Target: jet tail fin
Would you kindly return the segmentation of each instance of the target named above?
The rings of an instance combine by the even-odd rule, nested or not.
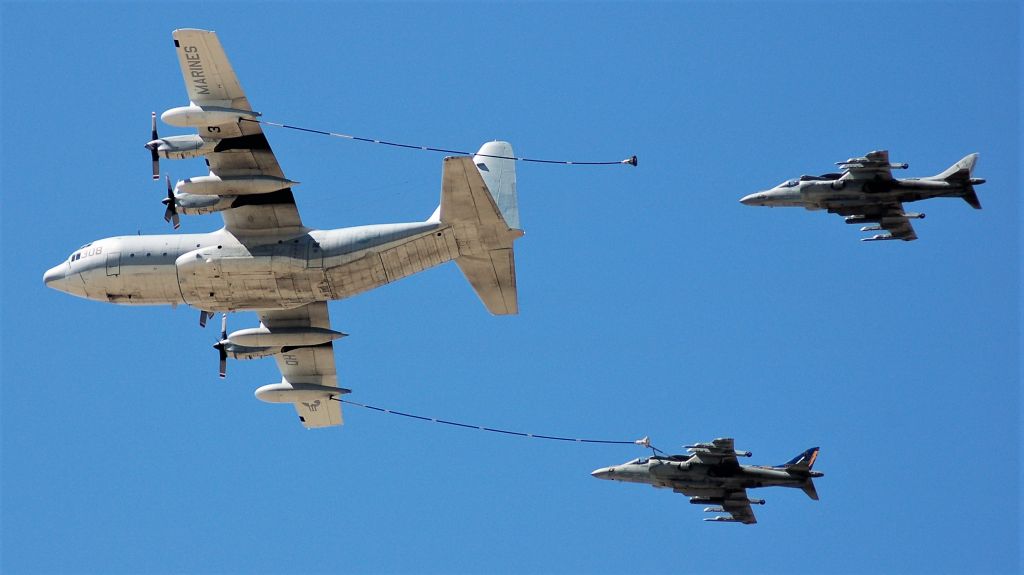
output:
[[[513,241],[524,233],[520,230],[516,188],[515,168],[511,145],[506,142],[490,142],[483,145],[474,157],[446,157],[443,170],[441,204],[430,220],[452,225],[456,236],[459,252],[456,263],[489,311],[496,315],[518,314],[517,293]]]
[[[787,470],[808,472],[812,469],[820,450],[820,447],[813,447],[806,450],[792,459],[779,466]]]
[[[979,153],[973,153],[966,156],[950,167],[941,173],[931,178],[937,180],[954,181],[969,180],[974,167],[979,156]]]
[[[972,173],[979,156],[976,152],[968,155],[941,173],[928,179],[939,180],[963,185],[963,193],[957,194],[974,209],[981,209],[981,205],[973,186],[976,184],[984,183],[984,180],[976,179],[972,179]]]

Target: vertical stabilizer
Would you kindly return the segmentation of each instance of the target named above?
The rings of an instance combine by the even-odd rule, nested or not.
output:
[[[930,179],[944,180],[946,181],[957,180],[969,180],[972,172],[979,156],[979,153],[973,153],[966,156],[950,167],[941,173]]]
[[[495,315],[518,314],[518,306],[513,241],[524,234],[520,229],[516,192],[515,169],[511,145],[505,142],[489,142],[473,157],[445,157],[442,179],[441,206],[430,220],[452,225],[458,246],[456,263],[488,310]]]
[[[808,471],[812,469],[820,450],[819,447],[813,447],[806,450],[792,459],[777,467],[788,469],[797,470]]]
[[[516,186],[516,176],[514,154],[511,144],[503,141],[493,141],[484,144],[473,158],[473,162],[479,171],[489,191],[509,228],[519,230],[520,225]]]

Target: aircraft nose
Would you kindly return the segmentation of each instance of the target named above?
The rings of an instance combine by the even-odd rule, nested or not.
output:
[[[43,279],[46,286],[61,291],[66,291],[66,286],[68,282],[67,275],[67,263],[62,263],[47,270],[44,274]]]
[[[764,192],[757,192],[745,196],[739,200],[741,204],[748,205],[759,205],[764,198]]]
[[[593,471],[591,474],[593,477],[601,479],[611,479],[611,475],[613,474],[613,468],[609,467],[601,468]]]

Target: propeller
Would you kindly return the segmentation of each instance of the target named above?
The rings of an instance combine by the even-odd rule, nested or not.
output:
[[[152,171],[152,176],[154,180],[158,180],[160,172],[159,165],[159,159],[158,148],[160,144],[156,124],[156,113],[152,111],[151,140],[144,146],[151,151]]]
[[[206,328],[207,318],[211,318],[214,316],[214,312],[204,310],[200,310],[199,322],[200,328]]]
[[[180,226],[180,218],[176,208],[176,202],[169,175],[166,176],[167,190],[167,197],[161,201],[166,207],[164,218],[166,222],[173,222],[174,229],[178,229]]]
[[[228,344],[227,335],[227,315],[225,312],[222,316],[221,334],[220,339],[213,347],[219,351],[219,378],[226,378],[226,370],[227,356],[226,345]]]

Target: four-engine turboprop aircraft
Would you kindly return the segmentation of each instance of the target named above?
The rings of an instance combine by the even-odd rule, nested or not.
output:
[[[819,500],[812,478],[825,475],[812,469],[819,451],[817,447],[809,449],[784,464],[777,466],[757,466],[739,465],[737,456],[749,457],[752,453],[735,451],[733,438],[719,438],[710,443],[699,443],[686,447],[691,453],[686,455],[655,456],[637,459],[615,466],[594,470],[591,475],[600,479],[649,484],[657,488],[670,488],[675,492],[690,496],[690,504],[711,504],[716,506],[704,508],[705,512],[727,513],[729,515],[706,518],[705,521],[733,522],[752,524],[757,522],[751,504],[764,504],[764,500],[748,498],[746,489],[773,486],[801,488],[811,499]]]
[[[860,231],[876,231],[887,230],[889,234],[876,234],[861,241],[896,240],[912,241],[918,238],[909,219],[923,219],[926,214],[905,212],[902,203],[938,197],[961,197],[974,209],[982,209],[973,186],[983,184],[986,180],[972,177],[972,171],[978,157],[977,153],[970,154],[937,176],[921,178],[893,179],[891,169],[907,169],[907,163],[890,164],[888,151],[871,151],[866,157],[852,158],[836,164],[845,172],[812,176],[804,175],[797,179],[788,180],[772,189],[747,195],[739,201],[746,205],[777,207],[803,207],[809,210],[824,210],[844,216],[847,224],[876,224],[862,227]]]
[[[347,298],[454,259],[490,313],[501,315],[518,313],[513,241],[520,236],[514,164],[511,146],[504,142],[487,142],[474,157],[449,157],[444,159],[440,205],[426,221],[325,230],[308,229],[300,219],[291,188],[296,182],[286,179],[256,118],[214,31],[183,29],[172,33],[191,105],[168,110],[160,117],[170,125],[198,128],[198,134],[158,138],[154,123],[152,140],[146,146],[152,153],[156,178],[158,157],[177,159],[204,156],[210,174],[181,181],[167,193],[165,218],[177,225],[179,216],[221,212],[224,228],[203,234],[121,236],[92,241],[44,274],[46,286],[88,299],[130,305],[186,304],[199,308],[201,325],[215,312],[257,311],[261,326],[228,334],[224,325],[219,344],[222,376],[227,356],[244,359],[274,356],[282,374],[282,382],[257,388],[256,397],[268,402],[293,404],[305,428],[342,424],[339,395],[349,392],[337,385],[332,341],[345,335],[330,329],[327,301]]]

